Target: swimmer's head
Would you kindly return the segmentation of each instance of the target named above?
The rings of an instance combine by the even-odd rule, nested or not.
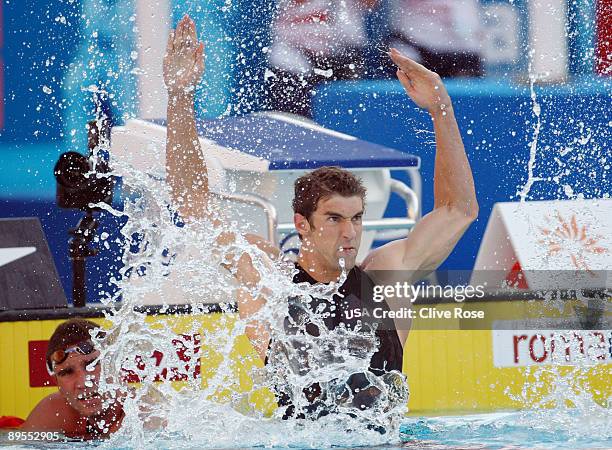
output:
[[[304,251],[311,252],[313,257],[330,269],[337,269],[340,265],[339,261],[343,258],[345,268],[349,270],[354,267],[361,239],[362,228],[361,223],[365,205],[366,190],[360,179],[350,172],[338,167],[321,167],[297,179],[295,183],[295,196],[293,201],[294,223],[303,242],[302,247]]]
[[[98,385],[100,373],[99,359],[100,351],[95,348],[91,340],[93,336],[100,337],[103,333],[97,324],[84,319],[71,319],[59,325],[49,340],[46,361],[50,375],[55,378],[60,393],[68,404],[78,413],[83,416],[92,416],[102,410],[102,397],[98,391]]]

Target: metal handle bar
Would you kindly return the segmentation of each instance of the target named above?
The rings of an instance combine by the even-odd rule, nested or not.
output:
[[[363,220],[362,225],[363,231],[379,231],[376,236],[376,239],[383,240],[390,240],[405,236],[404,232],[411,229],[415,225],[418,218],[419,210],[419,202],[416,193],[404,183],[398,180],[391,179],[391,191],[400,196],[406,202],[408,214],[406,218],[385,218],[369,220]],[[277,231],[281,234],[286,234],[294,232],[295,228],[293,223],[282,223],[277,225]],[[402,233],[398,235],[397,230],[402,230]]]
[[[373,231],[396,230],[400,229],[407,230],[411,229],[415,225],[415,221],[413,219],[405,218],[385,218],[381,219],[366,220],[362,221],[362,227],[364,231]],[[286,234],[295,231],[294,223],[283,223],[277,225],[277,231],[281,234]]]
[[[405,230],[410,230],[416,223],[420,216],[419,205],[419,200],[417,195],[411,188],[401,181],[395,179],[391,179],[390,190],[404,200],[407,210],[407,218],[385,218],[379,220],[388,221],[389,226],[378,228],[378,232],[375,237],[375,240],[390,240],[402,238],[406,235]],[[397,223],[397,227],[392,225]]]
[[[408,213],[406,218],[387,218],[368,220],[362,222],[363,231],[377,231],[376,240],[390,240],[405,236],[403,231],[411,229],[416,223],[419,212],[419,203],[417,195],[412,189],[399,180],[391,179],[390,190],[400,196],[406,203]],[[214,193],[214,195],[224,200],[234,201],[240,203],[254,205],[263,209],[266,216],[268,240],[278,246],[277,232],[281,234],[285,234],[293,232],[295,228],[293,223],[286,223],[278,224],[277,213],[276,209],[273,204],[266,199],[256,194],[238,194]],[[397,230],[402,230],[401,234],[397,234]]]
[[[276,232],[277,228],[277,211],[273,204],[263,197],[256,194],[238,194],[214,193],[214,195],[224,200],[234,201],[240,203],[258,206],[263,209],[266,216],[268,240],[275,245],[278,245]]]
[[[391,192],[395,193],[402,198],[405,202],[407,206],[407,217],[416,221],[419,216],[419,200],[417,194],[411,188],[401,181],[396,179],[391,179],[391,184],[390,186]]]

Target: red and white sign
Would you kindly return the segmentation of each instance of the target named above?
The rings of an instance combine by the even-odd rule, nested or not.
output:
[[[201,343],[201,338],[199,333],[192,335],[181,335],[172,340],[179,363],[178,365],[169,365],[161,351],[156,350],[150,355],[145,356],[139,355],[135,355],[134,360],[135,370],[123,368],[123,380],[130,383],[142,382],[141,374],[146,374],[154,377],[154,381],[186,381],[200,377],[201,369],[200,355]],[[149,370],[152,364],[154,370]]]
[[[123,380],[130,383],[142,381],[139,374],[152,372],[147,370],[151,364],[154,368],[153,373],[154,381],[185,381],[199,378],[201,370],[201,335],[197,333],[192,335],[178,335],[171,341],[176,353],[179,364],[169,364],[161,351],[155,350],[152,354],[145,357],[137,354],[134,358],[133,365],[137,370],[123,369]],[[56,386],[55,379],[48,374],[46,366],[46,353],[48,345],[48,340],[34,340],[28,342],[29,378],[30,387],[39,387]]]
[[[607,275],[612,269],[612,225],[610,221],[612,214],[612,199],[593,199],[589,200],[575,200],[496,203],[490,216],[476,260],[471,281],[471,285],[482,285],[492,289],[519,287],[535,290],[564,289],[594,289],[612,287],[612,279]]]
[[[561,365],[568,366],[612,363],[612,330],[492,330],[493,348],[493,359],[495,367],[520,367],[538,365]]]

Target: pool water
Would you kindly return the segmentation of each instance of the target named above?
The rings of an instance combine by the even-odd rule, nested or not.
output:
[[[584,415],[582,411],[568,409],[566,410],[551,410],[493,413],[473,415],[407,418],[402,425],[397,442],[372,447],[358,446],[340,446],[331,448],[362,448],[397,449],[401,448],[420,449],[492,449],[612,449],[612,415],[604,411],[603,414]],[[97,447],[115,450],[126,450],[130,448],[118,446],[116,442],[93,442],[21,443],[9,442],[6,433],[0,437],[0,445],[17,444],[17,448],[42,449],[59,449]],[[153,447],[159,449],[181,449],[216,448],[213,442],[191,442],[182,440],[177,436],[171,439],[166,438],[158,440]],[[268,444],[250,448],[308,449],[325,448],[304,442],[296,442],[289,447],[273,447]]]
[[[612,415],[609,410],[601,414],[585,415],[583,411],[565,409],[563,410],[552,410],[494,413],[474,415],[419,418],[411,418],[403,423],[400,430],[400,437],[404,447],[412,448],[441,449],[459,448],[466,449],[533,449],[537,448],[548,449],[612,449]]]

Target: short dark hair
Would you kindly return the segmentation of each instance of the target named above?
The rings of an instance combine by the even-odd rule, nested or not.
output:
[[[98,333],[92,333],[100,337],[104,333],[100,328],[100,326],[92,321],[80,318],[73,318],[59,324],[49,340],[46,355],[46,361],[49,365],[49,360],[52,354],[58,350],[64,350],[81,342],[91,340],[92,336],[91,330],[99,330]]]
[[[292,204],[294,213],[302,214],[309,221],[314,211],[316,210],[318,202],[335,194],[345,197],[358,196],[365,202],[366,190],[360,179],[350,172],[339,167],[333,166],[324,166],[303,175],[296,180],[294,186],[294,198]]]

